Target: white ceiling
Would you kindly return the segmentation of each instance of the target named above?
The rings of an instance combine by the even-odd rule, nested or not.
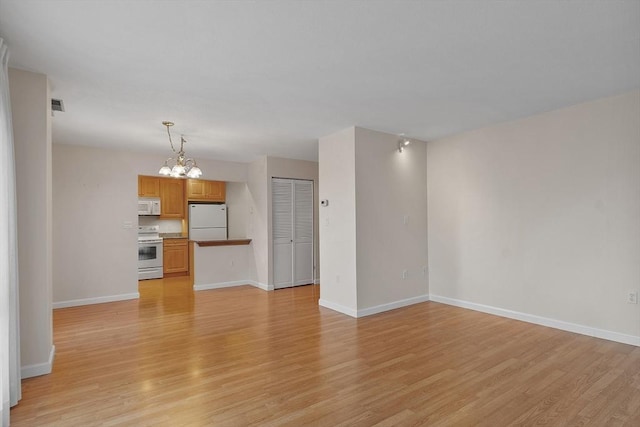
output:
[[[0,0],[0,34],[10,47],[10,66],[48,74],[54,98],[63,98],[67,112],[56,114],[53,121],[54,142],[102,146],[167,153],[169,149],[162,120],[175,121],[174,133],[185,133],[188,156],[248,162],[263,154],[317,161],[317,139],[353,125],[430,140],[459,132],[640,88],[640,1],[376,1],[58,1]]]

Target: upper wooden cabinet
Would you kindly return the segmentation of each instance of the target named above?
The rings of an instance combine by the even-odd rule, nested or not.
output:
[[[160,197],[160,177],[145,176],[139,175],[138,178],[138,197]]]
[[[194,179],[187,179],[187,200],[192,201],[225,202],[226,190],[225,182],[221,181],[213,181]]]
[[[225,182],[194,179],[185,180],[181,179],[138,175],[138,193],[139,197],[159,197],[161,202],[161,210],[160,219],[184,219],[186,216],[186,201],[219,202],[225,202],[226,190]]]
[[[159,178],[159,189],[161,204],[161,219],[183,219],[185,216],[184,181],[183,179],[171,178]]]

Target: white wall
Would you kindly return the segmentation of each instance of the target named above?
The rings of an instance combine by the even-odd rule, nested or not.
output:
[[[634,92],[487,128],[429,143],[427,161],[430,285],[432,297],[445,297],[451,303],[467,302],[529,315],[526,320],[546,322],[567,329],[579,325],[588,329],[572,328],[578,331],[640,345],[640,305],[626,304],[627,292],[640,286],[640,92]]]
[[[415,299],[427,301],[428,285],[426,268],[427,264],[427,200],[426,143],[414,139],[402,154],[398,150],[398,136],[356,127],[355,132],[355,172],[357,267],[357,301],[359,311],[395,302]],[[407,273],[406,279],[402,278],[404,269]]]
[[[254,249],[254,256],[255,260],[257,281],[261,287],[268,287],[269,275],[269,253],[268,204],[267,161],[267,157],[263,157],[248,165],[247,176],[247,185],[250,196],[250,205],[249,232],[247,237],[252,239],[252,245]]]
[[[15,150],[17,196],[20,318],[21,362],[23,378],[49,373],[53,356],[51,300],[52,290],[52,222],[51,145],[51,115],[48,79],[45,75],[9,68],[9,77]]]
[[[250,194],[246,182],[227,182],[226,187],[226,202],[228,214],[228,239],[245,238],[250,234],[250,230],[249,226],[251,210]]]
[[[320,305],[354,316],[362,316],[428,300],[427,259],[427,206],[426,143],[416,140],[402,153],[398,152],[398,136],[361,128],[350,128],[319,140],[320,176],[320,199],[328,199],[330,205],[320,208],[322,276]]]
[[[53,300],[57,306],[130,298],[137,297],[137,174],[154,175],[165,160],[163,156],[136,152],[57,144],[53,145],[53,197],[54,245]],[[230,181],[243,181],[247,179],[247,164],[197,159],[206,179]]]
[[[253,249],[252,245],[223,246],[201,247],[194,243],[194,290],[212,289],[231,286],[250,284],[258,286],[256,269]]]
[[[97,303],[99,297],[104,300],[134,298],[138,296],[137,279],[137,187],[138,163],[141,159],[129,152],[56,144],[53,149],[53,201],[54,241],[53,300],[56,306],[78,300]]]
[[[355,161],[355,128],[350,128],[319,139],[319,200],[328,200],[328,206],[319,208],[320,238],[320,258],[322,262],[320,268],[322,280],[320,288],[320,304],[352,316],[356,316],[358,307],[357,294],[356,245],[356,184]]]

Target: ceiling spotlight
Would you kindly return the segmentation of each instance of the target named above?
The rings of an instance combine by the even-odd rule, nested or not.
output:
[[[401,135],[400,139],[398,141],[398,150],[401,154],[404,151],[405,147],[409,145],[411,141],[407,138]]]

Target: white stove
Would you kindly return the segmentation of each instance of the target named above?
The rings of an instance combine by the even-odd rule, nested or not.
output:
[[[138,262],[139,280],[154,279],[163,277],[163,240],[159,235],[159,226],[155,225],[151,226],[138,226]]]
[[[159,225],[153,225],[151,226],[138,226],[138,241],[139,241],[163,240],[159,235]]]

